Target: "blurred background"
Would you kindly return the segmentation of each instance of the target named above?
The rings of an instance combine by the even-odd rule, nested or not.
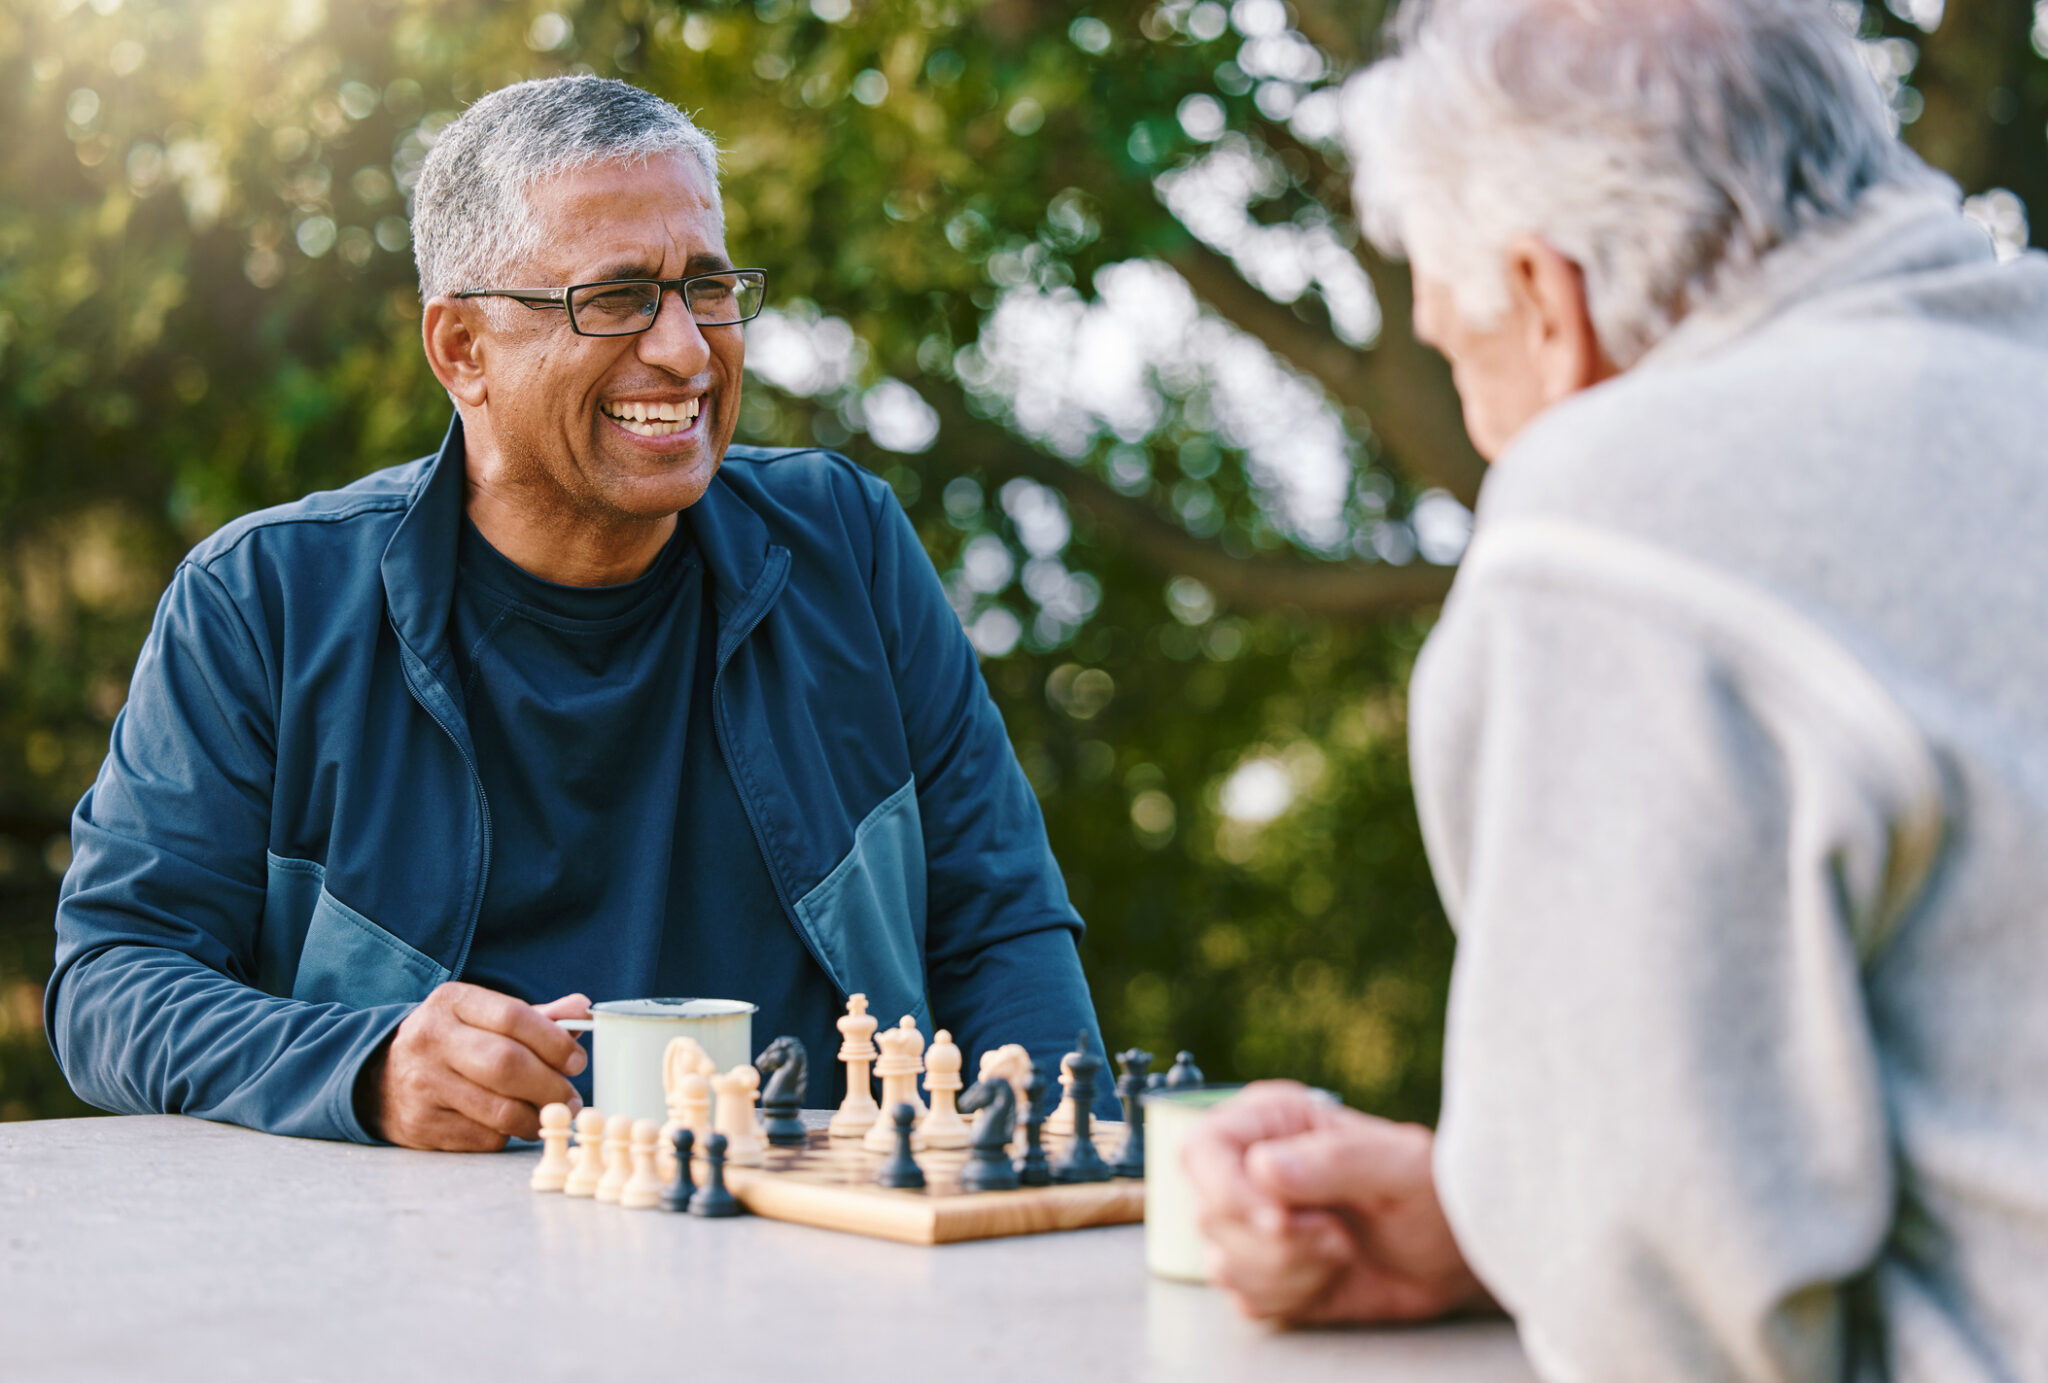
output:
[[[1434,1120],[1450,937],[1431,887],[1408,794],[1403,696],[1410,665],[1462,550],[1481,476],[1443,366],[1411,337],[1407,278],[1357,239],[1337,136],[1340,83],[1368,56],[1382,5],[1341,0],[1111,0],[1083,7],[1023,0],[764,0],[693,7],[662,0],[0,0],[0,1071],[0,1120],[82,1113],[46,1051],[39,1010],[70,807],[95,774],[157,596],[183,551],[225,520],[432,450],[450,414],[421,359],[405,197],[426,149],[463,104],[508,81],[575,70],[625,77],[689,109],[722,143],[731,252],[770,271],[771,309],[750,327],[741,441],[835,447],[886,477],[909,510],[976,645],[1090,931],[1083,952],[1111,1043],[1195,1051],[1213,1080],[1289,1073],[1391,1116]],[[1957,179],[2001,253],[2014,254],[2048,227],[2048,0],[1836,0],[1910,142]]]

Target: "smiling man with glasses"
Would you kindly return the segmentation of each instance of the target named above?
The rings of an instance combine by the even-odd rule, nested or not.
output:
[[[180,564],[139,661],[105,766],[77,811],[46,1019],[66,1075],[81,1095],[113,1111],[186,1112],[286,1133],[477,1150],[537,1133],[537,1108],[585,1089],[582,1052],[555,1022],[610,997],[708,995],[757,1003],[756,1035],[795,1034],[828,1069],[844,997],[864,991],[874,1012],[948,1028],[970,1050],[1021,1041],[1047,1066],[1093,1018],[1070,906],[1035,803],[931,564],[886,485],[837,456],[733,447],[748,321],[762,309],[767,276],[728,257],[714,146],[674,106],[619,82],[573,77],[525,83],[487,95],[440,135],[413,194],[425,352],[457,415],[438,454],[228,525]]]

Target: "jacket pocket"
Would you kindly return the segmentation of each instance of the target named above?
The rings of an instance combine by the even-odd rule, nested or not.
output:
[[[823,880],[796,903],[794,911],[835,982],[845,992],[869,992],[877,1012],[913,1014],[928,1027],[924,977],[924,945],[926,926],[926,860],[914,778],[873,809],[857,828],[851,849]]]
[[[419,1001],[451,975],[446,968],[330,894],[324,887],[324,870],[318,863],[270,856],[261,948],[262,987],[276,994],[288,991],[291,998],[309,1002],[333,1002],[357,1009]]]

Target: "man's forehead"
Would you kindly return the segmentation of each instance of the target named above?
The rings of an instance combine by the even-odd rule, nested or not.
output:
[[[729,266],[722,216],[709,175],[691,154],[681,152],[578,169],[540,183],[528,190],[529,206],[545,232],[538,262],[588,278],[654,276],[669,272],[692,272]]]

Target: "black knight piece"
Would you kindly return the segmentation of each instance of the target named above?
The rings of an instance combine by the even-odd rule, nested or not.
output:
[[[694,1142],[694,1135],[689,1128],[680,1128],[673,1134],[673,1146],[678,1172],[676,1181],[665,1190],[661,1203],[663,1209],[672,1212],[685,1212],[689,1209],[695,1190],[692,1162]]]
[[[759,1106],[767,1141],[773,1146],[802,1147],[807,1143],[808,1134],[799,1114],[807,1086],[807,1052],[801,1041],[795,1037],[783,1036],[775,1039],[753,1062],[764,1083]]]
[[[1118,1053],[1117,1059],[1121,1073],[1117,1085],[1126,1124],[1126,1140],[1113,1168],[1116,1177],[1142,1180],[1145,1174],[1143,1110],[1140,1104],[1152,1055],[1137,1048]]]
[[[1086,1030],[1078,1035],[1076,1048],[1068,1065],[1075,1116],[1073,1138],[1066,1153],[1051,1169],[1057,1183],[1089,1183],[1109,1180],[1113,1173],[1101,1158],[1092,1141],[1092,1109],[1097,1079],[1103,1068],[1103,1060],[1089,1051]]]
[[[958,1178],[962,1191],[975,1192],[1016,1189],[1020,1179],[1007,1151],[1015,1132],[1016,1102],[1015,1089],[1006,1078],[993,1077],[976,1081],[960,1098],[957,1107],[964,1112],[985,1111],[970,1133],[969,1160],[963,1167]]]
[[[894,1149],[875,1175],[876,1184],[893,1189],[921,1189],[927,1185],[922,1170],[911,1153],[912,1130],[916,1117],[916,1108],[906,1102],[895,1106],[891,1113],[895,1142]]]
[[[1024,1114],[1025,1121],[1026,1151],[1016,1168],[1019,1185],[1027,1186],[1043,1186],[1051,1184],[1052,1178],[1049,1164],[1043,1146],[1043,1126],[1047,1113],[1045,1108],[1048,1085],[1042,1073],[1035,1069],[1025,1088],[1026,1107]]]
[[[1174,1090],[1198,1088],[1205,1084],[1205,1075],[1195,1064],[1191,1052],[1182,1051],[1177,1054],[1176,1061],[1167,1074],[1164,1082],[1165,1088]]]
[[[697,1189],[690,1201],[688,1213],[694,1216],[709,1218],[735,1217],[744,1213],[744,1209],[726,1188],[724,1178],[724,1167],[728,1140],[724,1134],[713,1133],[707,1141],[707,1171],[705,1185]]]

